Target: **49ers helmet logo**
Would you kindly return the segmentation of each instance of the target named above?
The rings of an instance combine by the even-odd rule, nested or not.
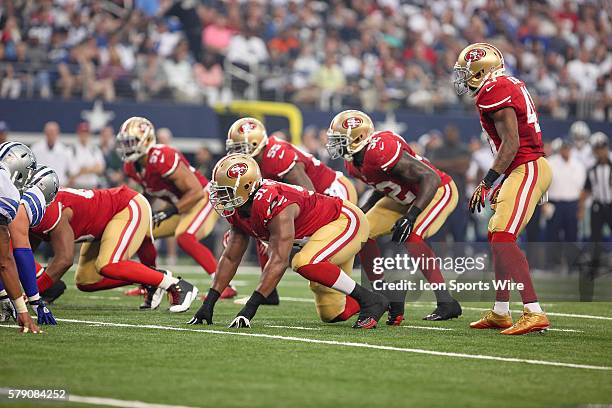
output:
[[[353,129],[358,127],[362,125],[363,121],[361,118],[357,117],[349,117],[343,121],[342,126],[345,129]]]
[[[243,134],[246,133],[247,133],[255,129],[256,129],[257,125],[253,122],[246,122],[239,127],[239,132]]]
[[[471,50],[465,54],[464,59],[468,62],[474,62],[479,60],[485,56],[486,55],[486,51],[484,49],[480,48],[476,48]]]
[[[227,176],[230,178],[237,178],[240,176],[244,175],[248,170],[248,165],[245,163],[237,163],[233,165],[227,170]]]

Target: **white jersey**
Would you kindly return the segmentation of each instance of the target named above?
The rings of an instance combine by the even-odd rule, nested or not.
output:
[[[44,196],[41,190],[36,186],[32,186],[25,191],[21,198],[20,203],[25,207],[29,221],[30,227],[34,227],[38,225],[42,220],[45,213],[46,208],[46,204]]]
[[[20,200],[20,196],[19,192],[11,180],[9,171],[4,166],[0,165],[0,215],[8,220],[9,224],[16,216]]]

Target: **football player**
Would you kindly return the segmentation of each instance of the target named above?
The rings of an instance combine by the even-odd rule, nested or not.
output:
[[[248,327],[258,308],[277,285],[289,264],[289,257],[293,244],[301,245],[301,249],[294,256],[291,263],[292,269],[307,279],[351,296],[360,306],[360,315],[353,327],[367,329],[376,327],[377,322],[387,309],[389,303],[382,295],[370,292],[359,285],[344,272],[352,269],[354,256],[368,238],[368,225],[364,214],[352,203],[310,191],[298,186],[262,179],[258,164],[250,157],[243,154],[233,154],[223,158],[215,166],[211,188],[211,199],[216,210],[231,223],[229,242],[220,259],[218,272],[203,304],[189,323],[200,324],[204,321],[211,325],[214,305],[220,294],[234,276],[248,245],[249,236],[268,242],[268,261],[265,266],[258,286],[229,327]],[[331,310],[319,304],[318,309],[323,320],[333,322],[341,309]]]
[[[240,119],[233,123],[228,132],[226,147],[228,154],[241,153],[249,155],[258,163],[263,178],[287,183],[303,187],[308,190],[338,198],[356,204],[358,199],[356,190],[352,182],[341,173],[334,171],[310,154],[303,151],[290,143],[275,136],[268,137],[266,129],[260,121],[254,118],[247,117]],[[310,282],[309,286],[318,299],[316,303],[320,305],[344,305],[344,314],[347,319],[359,311],[357,303],[351,298],[315,282]],[[268,261],[266,247],[261,241],[257,241],[257,251],[262,269]],[[267,302],[278,302],[278,295],[274,290]],[[350,275],[351,270],[345,272]]]
[[[36,279],[36,265],[29,239],[29,230],[41,222],[47,206],[54,200],[59,188],[59,179],[55,171],[45,166],[39,166],[33,174],[21,198],[19,207],[15,218],[9,227],[14,256],[19,276],[30,306],[37,317],[38,324],[56,325],[56,321],[53,315],[44,302],[39,293]],[[6,316],[2,315],[0,321],[6,320]],[[4,289],[0,282],[0,290]]]
[[[451,177],[436,168],[424,158],[415,153],[402,137],[390,131],[375,131],[371,118],[365,113],[355,110],[346,110],[336,115],[329,125],[327,148],[332,159],[343,158],[349,174],[374,187],[374,192],[363,209],[370,225],[369,240],[359,256],[369,276],[374,258],[380,256],[375,240],[379,237],[392,233],[392,241],[405,244],[412,257],[434,258],[435,254],[424,240],[437,232],[457,205],[458,191]],[[460,305],[450,294],[447,289],[434,290],[438,307],[423,320],[446,320],[458,317],[462,312]],[[444,284],[444,278],[435,262],[426,262],[420,269],[430,283]],[[400,325],[403,319],[404,300],[391,303],[387,325]]]
[[[0,145],[0,281],[4,284],[6,294],[3,294],[4,299],[0,298],[2,309],[12,309],[13,305],[15,309],[15,317],[22,332],[40,333],[40,328],[31,320],[21,289],[17,267],[10,245],[10,237],[9,226],[17,215],[22,192],[30,179],[36,167],[36,160],[30,149],[22,143],[14,142],[6,142]]]
[[[124,186],[117,188],[93,190],[75,189],[61,189],[52,203],[48,208],[40,224],[32,229],[33,234],[50,242],[54,255],[38,279],[38,285],[41,292],[45,291],[73,265],[75,243],[82,242],[75,280],[77,287],[83,291],[97,291],[136,283],[168,291],[171,301],[170,312],[185,312],[197,295],[198,289],[186,281],[158,271],[141,263],[129,260],[140,247],[151,227],[151,211],[148,201],[140,194]],[[149,307],[156,308],[161,300],[161,295],[156,297],[156,302]]]
[[[474,98],[480,117],[481,124],[493,145],[495,152],[495,158],[491,168],[476,188],[469,202],[469,209],[473,212],[482,210],[488,197],[494,213],[490,219],[488,228],[496,280],[506,281],[511,278],[524,287],[520,292],[524,306],[523,313],[519,320],[513,324],[509,309],[509,289],[496,290],[496,299],[493,309],[489,311],[478,321],[471,323],[471,327],[477,329],[489,328],[502,329],[501,334],[518,335],[547,329],[550,324],[538,301],[531,279],[527,259],[516,243],[517,237],[528,223],[539,201],[544,197],[552,178],[551,170],[544,156],[543,146],[537,112],[533,101],[525,85],[521,80],[505,74],[504,59],[501,52],[493,45],[485,43],[474,43],[462,50],[454,67],[454,86],[459,95],[467,93]],[[492,191],[494,184],[503,175],[503,181]]]
[[[174,236],[180,248],[190,256],[210,275],[214,275],[217,266],[215,257],[208,247],[198,242],[211,233],[218,218],[209,201],[209,194],[207,189],[208,181],[199,171],[191,166],[182,153],[167,145],[156,144],[155,128],[148,119],[141,117],[131,117],[123,123],[117,135],[117,150],[124,163],[124,171],[127,176],[142,186],[146,195],[163,200],[167,203],[166,207],[153,215],[153,237],[158,238]],[[221,297],[230,298],[236,296],[236,291],[229,286]],[[149,250],[154,252],[154,246],[148,245]]]

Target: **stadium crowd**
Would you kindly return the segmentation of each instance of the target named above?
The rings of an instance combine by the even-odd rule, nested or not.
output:
[[[0,98],[53,97],[114,100],[118,98],[171,98],[190,103],[214,103],[236,97],[287,100],[324,109],[350,105],[368,110],[406,107],[430,111],[467,108],[466,101],[458,98],[450,85],[450,74],[458,51],[468,43],[484,39],[497,43],[505,56],[507,70],[523,79],[532,90],[541,113],[561,118],[574,116],[610,121],[612,92],[612,54],[610,50],[611,18],[605,1],[435,0],[430,1],[370,0],[337,0],[328,2],[300,0],[244,1],[203,0],[190,2],[166,0],[135,0],[136,9],[123,21],[118,15],[101,11],[102,2],[66,0],[15,0],[0,2]]]

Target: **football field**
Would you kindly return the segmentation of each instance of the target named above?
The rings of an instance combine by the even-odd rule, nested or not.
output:
[[[69,395],[69,401],[51,402],[43,406],[141,406],[137,402],[167,406],[207,407],[212,406],[297,407],[360,406],[567,407],[612,403],[612,303],[549,303],[541,299],[554,328],[543,335],[503,336],[494,331],[476,331],[466,327],[490,304],[486,303],[464,303],[464,316],[448,322],[427,322],[420,319],[435,307],[430,301],[407,304],[407,319],[401,327],[387,327],[383,322],[376,330],[360,331],[350,328],[353,321],[330,325],[318,321],[307,282],[295,273],[288,272],[280,283],[281,306],[261,306],[251,328],[238,331],[225,328],[242,306],[231,301],[220,301],[215,309],[214,326],[189,326],[185,324],[200,305],[199,299],[188,313],[176,314],[167,313],[167,299],[157,311],[138,311],[141,299],[122,295],[124,288],[103,292],[83,293],[74,288],[72,274],[66,275],[67,291],[51,308],[60,323],[55,327],[46,327],[44,335],[18,335],[13,323],[0,326],[0,339],[4,345],[0,358],[0,386],[4,394],[10,389],[66,389]],[[259,278],[256,268],[241,268],[234,281],[241,297],[249,296]],[[182,266],[173,269],[206,293],[210,280],[194,268]],[[19,407],[41,406],[39,401],[10,401],[0,394],[0,402]],[[518,319],[520,304],[513,304],[513,317]]]

